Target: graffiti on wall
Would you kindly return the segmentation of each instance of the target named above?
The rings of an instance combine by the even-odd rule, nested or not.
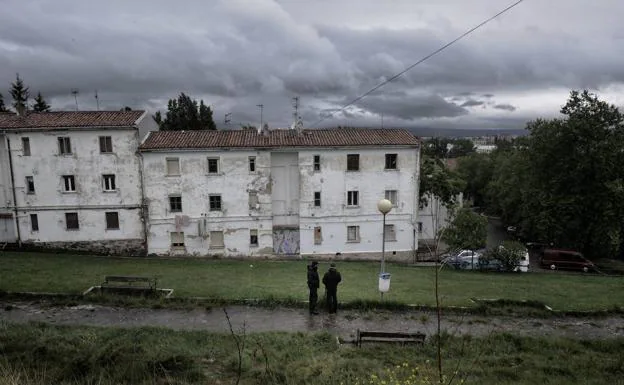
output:
[[[300,250],[300,236],[299,229],[273,229],[273,246],[275,254],[290,255],[298,255]]]

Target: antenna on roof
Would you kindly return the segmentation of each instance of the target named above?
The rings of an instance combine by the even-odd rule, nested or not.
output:
[[[384,118],[383,112],[381,112],[381,126],[382,130],[384,128],[383,121],[383,116]]]
[[[231,121],[231,117],[232,113],[226,113],[224,119],[224,123],[227,127]]]
[[[76,111],[78,111],[78,105],[77,96],[79,92],[79,90],[75,88],[73,88],[72,90],[71,88],[71,93],[74,97],[75,99]]]
[[[263,104],[259,104],[256,106],[260,108],[260,116],[261,120],[259,130],[260,132],[263,128],[263,109],[264,105]]]
[[[95,90],[95,95],[94,95],[96,102],[96,106],[98,112],[99,110],[99,103],[98,92],[99,91]]]
[[[297,124],[299,117],[298,113],[299,103],[299,98],[300,97],[297,96],[293,97],[293,126],[292,126],[294,129]]]

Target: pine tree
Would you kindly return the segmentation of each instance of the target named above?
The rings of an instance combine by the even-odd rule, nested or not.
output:
[[[8,112],[8,111],[5,106],[3,98],[3,96],[0,92],[0,112]]]
[[[29,88],[24,85],[23,81],[20,77],[18,72],[16,77],[16,81],[11,84],[10,93],[13,99],[13,106],[18,113],[27,109],[27,102],[30,95],[29,92]]]
[[[202,99],[198,105],[197,101],[181,92],[177,99],[169,99],[167,109],[164,119],[159,110],[153,117],[154,121],[158,124],[160,130],[216,130],[216,126],[213,120],[211,107],[205,105]]]
[[[36,112],[49,112],[50,110],[50,106],[45,100],[40,92],[39,92],[35,98],[35,103],[33,106],[33,110]]]

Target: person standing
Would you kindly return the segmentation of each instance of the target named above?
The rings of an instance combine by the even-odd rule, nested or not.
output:
[[[317,291],[320,285],[319,279],[319,275],[317,270],[318,262],[314,261],[307,267],[307,282],[309,290],[309,311],[311,315],[320,314],[316,311],[316,307],[318,300],[318,295]]]
[[[332,262],[328,271],[324,274],[323,281],[322,281],[326,288],[327,306],[330,313],[336,313],[338,304],[337,297],[337,289],[338,285],[341,281],[341,277],[340,273],[336,269],[336,265]]]

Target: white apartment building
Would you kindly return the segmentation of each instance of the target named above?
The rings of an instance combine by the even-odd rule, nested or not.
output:
[[[151,132],[139,147],[143,165],[143,181],[149,216],[147,234],[148,253],[162,255],[185,255],[234,257],[303,256],[362,259],[379,258],[382,245],[382,216],[377,210],[377,202],[384,197],[394,202],[394,208],[386,217],[386,257],[391,260],[412,258],[418,246],[417,222],[419,173],[419,140],[406,129],[341,129],[205,131],[167,131]]]
[[[17,242],[21,245],[128,255],[141,255],[145,253],[140,159],[136,153],[141,137],[157,126],[144,111],[77,111],[16,114],[0,114],[0,196],[2,200],[0,208],[0,234],[3,242]]]

